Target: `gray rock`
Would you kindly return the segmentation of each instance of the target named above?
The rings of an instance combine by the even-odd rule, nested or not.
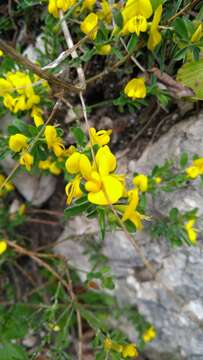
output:
[[[41,176],[34,176],[20,170],[12,179],[12,183],[13,182],[17,189],[26,200],[30,202],[35,206],[40,206],[49,199],[52,194],[54,193],[56,185],[56,178],[51,175],[45,176],[39,177]],[[7,158],[1,161],[1,165],[5,173],[9,175],[14,167],[16,166],[16,162],[9,157],[5,157]]]
[[[146,229],[145,231],[136,233],[135,240],[143,252],[144,256],[156,271],[155,275],[150,273],[143,264],[140,254],[136,251],[124,233],[119,231],[113,233],[107,233],[103,246],[103,253],[109,258],[109,263],[116,278],[115,294],[121,307],[125,304],[130,304],[137,307],[142,314],[156,327],[158,336],[155,341],[148,344],[145,351],[150,360],[203,360],[203,259],[201,247],[191,247],[171,248],[165,239],[152,239]],[[131,161],[129,165],[130,170],[147,173],[157,164],[162,164],[167,159],[178,159],[183,151],[187,151],[191,155],[196,154],[203,155],[203,113],[196,118],[192,118],[175,126],[155,144],[151,145],[143,154],[137,162]],[[176,207],[183,211],[199,207],[199,216],[203,216],[203,204],[202,200],[203,190],[193,184],[185,188],[171,193],[164,193],[160,195],[155,204],[155,208],[163,215],[167,214],[170,208]],[[63,244],[63,249],[59,243],[56,249],[67,255],[73,265],[78,265],[77,258],[84,271],[89,271],[90,267],[88,259],[84,253],[85,249],[86,237],[80,237],[80,243],[77,238],[73,239],[74,234],[77,235],[78,222],[74,228],[66,228],[62,238],[69,236],[68,242]],[[126,323],[125,329],[134,342],[136,335]],[[88,230],[83,228],[84,232],[88,237]],[[201,231],[199,237],[200,244],[202,239]],[[198,227],[202,229],[201,220]],[[72,249],[69,240],[74,244]]]

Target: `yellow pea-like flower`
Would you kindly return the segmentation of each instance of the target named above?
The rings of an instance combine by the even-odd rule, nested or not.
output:
[[[146,341],[146,343],[151,341],[155,339],[153,338],[155,338],[157,334],[156,331],[153,326],[150,326],[144,333],[142,337],[144,341],[145,343]]]
[[[0,255],[1,255],[7,250],[8,244],[7,246],[7,241],[3,239],[1,239],[0,242]]]
[[[123,348],[122,355],[124,358],[131,357],[133,358],[138,356],[138,353],[135,345],[133,344],[127,344],[129,345],[124,345]]]
[[[145,83],[145,79],[143,78],[133,78],[135,79],[131,79],[127,84],[124,89],[124,93],[129,97],[133,99],[140,99],[145,98],[147,93]]]
[[[28,140],[30,140],[25,135],[18,133],[14,135],[12,135],[10,136],[9,141],[9,148],[14,152],[20,152],[21,150],[26,148],[28,144]]]
[[[30,171],[33,164],[34,160],[33,156],[28,152],[25,152],[25,153],[21,155],[20,160],[20,164],[26,167],[27,170]]]
[[[112,50],[112,48],[110,44],[106,44],[106,45],[101,46],[97,51],[98,54],[104,56],[106,56],[110,54]]]
[[[135,176],[133,180],[133,184],[136,185],[141,192],[146,192],[148,189],[148,178],[147,176],[143,174],[138,174],[140,175]]]
[[[162,5],[159,5],[154,14],[153,20],[150,29],[150,33],[147,45],[148,49],[150,49],[152,52],[156,46],[161,42],[161,35],[159,31],[158,32],[158,27],[161,17],[163,9]]]
[[[110,136],[112,132],[112,130],[102,130],[96,131],[96,129],[94,128],[90,128],[89,131],[90,140],[92,145],[98,144],[98,145],[102,146],[107,145],[110,141]]]
[[[97,36],[97,32],[98,28],[97,29],[98,21],[98,15],[92,12],[84,19],[80,26],[81,31],[87,35],[91,40],[95,40],[96,36]]]
[[[194,244],[196,244],[197,240],[197,230],[193,227],[195,223],[196,220],[194,219],[192,219],[188,221],[185,225],[185,229],[187,233],[189,240]]]

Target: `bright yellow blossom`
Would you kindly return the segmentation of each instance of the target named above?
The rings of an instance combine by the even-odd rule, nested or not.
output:
[[[125,221],[130,220],[135,226],[137,230],[141,230],[143,226],[142,225],[142,220],[149,220],[149,217],[138,212],[136,209],[138,205],[139,201],[139,196],[138,189],[136,188],[132,190],[131,189],[128,193],[129,203],[128,205],[117,205],[116,208],[121,211],[123,212],[122,222],[123,221]]]
[[[4,96],[7,93],[13,90],[13,87],[11,83],[7,80],[3,78],[0,78],[0,96]]]
[[[192,219],[188,221],[185,225],[185,229],[187,233],[189,240],[194,244],[196,244],[197,240],[197,230],[192,226],[194,225],[196,220],[194,219]]]
[[[78,174],[74,179],[75,180],[70,181],[66,186],[65,189],[67,197],[67,205],[70,205],[74,197],[75,198],[80,198],[83,194],[83,193],[80,188],[80,184],[81,178]]]
[[[51,162],[48,158],[47,160],[43,160],[39,161],[38,168],[42,170],[48,170],[50,168]]]
[[[141,192],[146,192],[148,189],[148,178],[147,176],[143,174],[138,174],[140,175],[135,176],[133,180],[133,184],[136,185]]]
[[[60,330],[60,326],[56,324],[53,323],[49,323],[49,325],[48,323],[49,329],[53,330],[55,332],[59,332]]]
[[[156,178],[155,176],[155,180],[154,178],[156,184],[160,184],[162,182],[162,178],[158,176]]]
[[[56,162],[52,162],[49,167],[49,171],[54,175],[60,175],[61,171],[61,169],[57,166]]]
[[[59,17],[59,11],[62,10],[64,12],[66,12],[71,6],[75,5],[76,1],[77,0],[49,0],[48,8],[48,12],[54,16],[55,18]]]
[[[147,19],[151,16],[153,11],[152,8],[150,0],[128,0],[122,12],[123,21],[124,25],[121,33],[124,35],[135,32],[139,37],[140,33],[141,32],[145,32],[147,29]]]
[[[101,146],[107,145],[110,141],[110,136],[112,132],[112,130],[102,130],[96,131],[96,129],[94,128],[90,128],[89,133],[91,144],[93,145],[97,144]]]
[[[149,50],[153,51],[156,46],[161,42],[161,35],[158,29],[158,27],[161,17],[163,9],[162,5],[159,5],[154,14],[153,20],[150,29],[150,33],[148,41],[147,46]]]
[[[135,78],[131,80],[127,83],[127,84],[124,89],[124,93],[129,97],[133,99],[145,98],[146,96],[146,92],[145,79],[143,78]]]
[[[203,26],[201,23],[197,28],[193,35],[192,34],[191,41],[192,43],[196,43],[197,42],[202,38],[203,34]]]
[[[87,9],[92,10],[92,9],[96,2],[96,0],[84,0],[82,4],[82,6],[81,10]]]
[[[98,48],[97,53],[100,55],[106,56],[110,54],[112,50],[112,48],[110,44],[105,44],[107,45],[102,45],[102,46]]]
[[[19,133],[10,136],[9,141],[9,148],[14,152],[19,152],[27,147],[29,138],[24,135]]]
[[[196,179],[198,176],[203,175],[203,158],[199,158],[193,161],[191,166],[187,168],[186,167],[186,172],[189,177],[193,179]]]
[[[33,119],[36,127],[40,127],[39,126],[44,124],[44,122],[42,116],[43,110],[40,108],[36,106],[33,106],[31,114],[31,116]]]
[[[28,152],[25,152],[25,153],[21,155],[20,160],[20,164],[26,167],[27,170],[30,171],[33,164],[34,160],[33,156]]]
[[[97,32],[98,18],[97,14],[96,14],[92,12],[84,19],[80,26],[81,31],[87,35],[91,40],[95,40],[96,36],[97,36]]]
[[[125,358],[129,357],[133,358],[138,356],[138,353],[135,345],[133,344],[127,344],[129,345],[124,345],[123,347],[122,356]]]
[[[76,151],[68,158],[65,164],[66,170],[71,174],[76,174],[80,173],[87,181],[90,177],[91,171],[92,171],[92,167],[90,161],[87,156]]]
[[[157,336],[156,331],[153,326],[150,326],[144,333],[142,337],[145,343],[152,341],[156,336],[156,334]]]
[[[92,171],[90,178],[90,180],[86,182],[85,187],[88,192],[88,200],[92,203],[99,205],[104,205],[113,204],[117,202],[122,196],[124,191],[124,187],[123,183],[120,178],[120,177],[112,173],[116,168],[116,158],[111,152],[108,146],[106,145],[100,148],[97,152],[95,159],[96,159],[96,171]]]
[[[113,344],[111,339],[109,338],[105,338],[103,346],[104,346],[105,351],[107,351],[111,350],[112,346],[112,344]]]
[[[3,57],[4,56],[4,52],[0,49],[0,57]]]
[[[47,125],[45,129],[45,138],[49,149],[54,151],[55,154],[58,158],[62,154],[64,150],[64,146],[60,137],[58,137],[57,132],[55,127],[51,125]]]
[[[0,242],[0,255],[2,255],[7,249],[7,241],[3,239],[1,239]]]

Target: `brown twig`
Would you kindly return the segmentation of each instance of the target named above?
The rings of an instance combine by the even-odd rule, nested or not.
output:
[[[23,65],[30,70],[31,70],[36,74],[42,78],[48,81],[49,84],[58,89],[62,89],[67,91],[70,92],[78,93],[82,91],[83,89],[77,86],[75,86],[61,79],[56,78],[56,77],[45,70],[43,70],[37,65],[32,62],[27,58],[26,58],[19,53],[12,47],[5,42],[4,40],[0,39],[0,49],[4,51],[7,55],[14,59],[17,63],[19,63]]]
[[[191,1],[182,9],[170,18],[169,19],[167,22],[168,24],[172,22],[174,20],[179,16],[182,15],[189,10],[199,2],[201,0],[195,0]]]

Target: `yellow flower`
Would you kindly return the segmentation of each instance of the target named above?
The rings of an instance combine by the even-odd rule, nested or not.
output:
[[[28,144],[28,140],[30,140],[25,135],[18,133],[14,135],[12,135],[10,136],[9,141],[9,148],[14,152],[20,152],[21,150],[26,148]]]
[[[197,230],[192,226],[194,225],[196,220],[194,219],[192,219],[188,221],[185,225],[185,229],[187,233],[189,240],[194,244],[196,244],[197,240]]]
[[[203,34],[203,26],[201,23],[197,28],[193,35],[192,34],[191,41],[192,43],[196,43],[197,42],[202,38]]]
[[[140,213],[137,211],[136,210],[137,207],[139,202],[139,197],[138,190],[137,188],[135,189],[128,191],[129,203],[128,205],[119,205],[118,204],[117,209],[125,213],[123,213],[122,221],[125,221],[130,220],[135,226],[137,230],[141,230],[143,226],[142,225],[142,220],[149,220],[149,217]]]
[[[65,189],[67,197],[67,205],[70,205],[74,197],[75,198],[80,198],[83,194],[83,193],[80,188],[80,184],[81,178],[78,174],[74,179],[75,180],[70,181],[66,186]]]
[[[92,171],[90,178],[90,180],[86,182],[85,187],[88,192],[88,198],[89,202],[99,205],[104,205],[113,204],[117,202],[122,196],[124,191],[124,187],[123,183],[120,178],[120,177],[114,174],[110,174],[116,169],[116,158],[111,152],[108,146],[106,145],[100,148],[97,152],[96,157],[96,171]]]
[[[10,72],[6,73],[5,78],[0,78],[0,96],[4,96],[3,102],[4,106],[8,108],[12,112],[16,113],[20,111],[30,110],[34,105],[40,103],[40,97],[35,94],[30,76],[23,72],[18,71],[14,72]],[[15,90],[15,95],[10,94],[14,93]]]
[[[98,48],[97,53],[100,55],[106,56],[110,54],[112,50],[112,49],[111,45],[107,44],[105,45],[104,45]]]
[[[51,125],[47,125],[45,129],[45,138],[49,149],[54,151],[55,154],[58,158],[63,153],[64,147],[61,138],[57,136],[57,132],[55,127]]]
[[[91,171],[92,171],[92,167],[90,161],[87,156],[76,151],[68,158],[65,164],[66,169],[70,174],[74,174],[81,173],[81,174],[87,181],[90,177]]]
[[[145,342],[149,342],[153,340],[156,336],[156,334],[157,336],[156,331],[153,326],[152,326],[148,328],[144,333],[142,337],[144,341]]]
[[[38,168],[42,170],[48,170],[50,168],[51,162],[48,158],[47,160],[43,160],[39,161]]]
[[[129,345],[124,345],[122,353],[122,355],[124,358],[131,357],[137,357],[138,355],[138,353],[135,345],[133,344],[127,344]]]
[[[91,40],[95,40],[96,36],[97,36],[97,32],[98,18],[97,14],[96,14],[92,12],[84,19],[80,26],[81,31],[87,35]]]
[[[104,347],[105,351],[108,351],[113,350],[117,352],[121,353],[123,349],[123,345],[117,343],[111,342],[113,341],[109,338],[105,338],[104,343]]]
[[[93,7],[96,2],[96,0],[84,0],[82,4],[82,6],[81,10],[87,9],[92,10]]]
[[[112,132],[112,130],[102,130],[96,131],[95,128],[90,128],[89,133],[91,144],[93,145],[97,144],[101,146],[108,144],[110,141],[110,136]]]
[[[59,10],[63,10],[61,11],[66,12],[71,6],[75,5],[76,1],[77,0],[49,0],[48,8],[48,12],[53,15],[53,16],[57,18],[59,15]]]
[[[4,52],[0,49],[0,57],[3,57],[4,56]]]
[[[129,32],[133,33],[134,32],[139,36],[141,32],[145,32],[147,29],[147,19],[151,16],[153,11],[152,8],[150,0],[128,0],[122,12],[123,21],[124,25],[121,33],[124,35],[128,34]]]
[[[146,96],[146,92],[145,79],[143,78],[135,78],[131,80],[127,83],[127,84],[124,89],[124,93],[129,97],[133,99],[145,98]]]
[[[28,171],[30,171],[33,164],[34,160],[33,156],[28,152],[26,152],[22,155],[21,155],[20,159],[20,163],[23,167],[24,165]]]
[[[193,179],[196,179],[198,176],[203,175],[203,158],[198,158],[200,159],[197,159],[193,161],[191,166],[187,168],[186,167],[186,172],[189,177]]]
[[[154,179],[156,184],[160,184],[162,182],[162,178],[158,176],[159,177],[155,177]]]
[[[7,80],[3,78],[0,78],[0,96],[4,96],[7,93],[11,92],[13,89],[13,87],[11,83]]]
[[[104,0],[102,0],[100,4],[100,5],[102,9],[99,12],[98,10],[98,15],[99,19],[103,20],[104,21],[108,24],[110,24],[112,19],[112,11],[108,1]]]
[[[36,127],[40,127],[39,126],[44,124],[44,122],[42,116],[43,110],[40,108],[36,106],[33,106],[31,114],[31,116],[33,119]]]
[[[59,332],[60,330],[60,326],[56,324],[49,323],[48,325],[50,329],[54,331],[55,332]]]
[[[2,255],[7,249],[7,241],[3,239],[1,239],[0,242],[0,255]]]
[[[138,174],[140,175],[135,176],[133,180],[133,184],[136,185],[141,192],[146,192],[148,189],[148,177],[143,174]]]
[[[148,41],[147,46],[149,50],[153,51],[156,46],[161,42],[161,35],[159,31],[158,32],[158,27],[161,17],[163,9],[161,4],[156,10],[154,14],[153,20],[150,29],[150,33]]]
[[[104,346],[105,351],[107,351],[111,350],[112,346],[112,344],[113,344],[111,339],[107,338],[105,338],[103,346]]]
[[[60,175],[61,171],[61,169],[57,167],[56,162],[52,162],[54,163],[51,163],[49,167],[49,171],[54,175]]]

